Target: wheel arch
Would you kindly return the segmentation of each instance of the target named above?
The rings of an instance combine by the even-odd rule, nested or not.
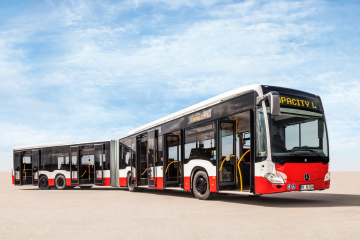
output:
[[[54,180],[60,175],[61,175],[66,179],[65,175],[62,173],[57,173],[54,178]]]
[[[48,179],[50,178],[45,174],[43,173],[38,176],[38,180],[40,180],[40,178],[44,176]]]

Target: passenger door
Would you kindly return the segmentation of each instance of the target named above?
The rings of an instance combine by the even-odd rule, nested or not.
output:
[[[235,128],[236,122],[227,120],[228,121],[219,121],[219,160],[218,164],[219,182],[219,186],[235,186],[236,182],[236,156],[235,152],[236,138]]]
[[[139,174],[137,170],[137,151],[138,153],[137,144],[137,137],[132,137],[131,140],[131,162],[131,171],[133,178],[134,183],[137,188],[138,184],[139,183],[137,183],[140,177],[139,176],[138,178]]]
[[[14,155],[14,177],[15,185],[21,185],[21,164],[22,166],[21,161],[21,152],[15,152]]]
[[[147,158],[148,162],[147,168],[148,166],[148,172],[147,170],[148,176],[148,186],[151,187],[155,187],[155,171],[156,173],[155,164],[155,130],[148,132],[148,154]]]
[[[32,153],[32,184],[34,185],[38,185],[39,168],[39,161],[40,151],[38,150],[34,150]]]
[[[77,146],[73,146],[71,147],[70,148],[70,173],[71,185],[79,185],[80,178],[79,175],[79,149]]]
[[[104,149],[104,145],[102,144],[95,144],[94,147],[94,183],[98,185],[103,185],[103,167]]]
[[[164,172],[165,186],[169,187],[172,186],[178,186],[179,183],[180,185],[180,173],[181,169],[178,169],[181,167],[180,163],[180,155],[179,151],[180,139],[178,135],[167,135],[165,138],[165,149],[164,168]]]

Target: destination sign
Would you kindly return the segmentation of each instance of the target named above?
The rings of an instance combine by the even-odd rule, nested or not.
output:
[[[288,107],[306,109],[310,110],[321,111],[321,107],[319,99],[315,98],[302,97],[285,95],[280,93],[280,106],[283,107]]]
[[[192,123],[200,121],[206,119],[211,118],[211,109],[202,111],[189,115],[189,124]]]
[[[323,112],[323,109],[320,98],[316,95],[291,89],[284,88],[271,86],[263,86],[263,94],[266,94],[272,91],[275,91],[279,93],[279,97],[280,105],[281,108],[290,108],[306,110],[319,112]],[[266,106],[270,106],[267,100],[266,102]]]

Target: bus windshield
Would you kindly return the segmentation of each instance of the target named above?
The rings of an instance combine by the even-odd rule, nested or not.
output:
[[[303,110],[288,108],[281,108],[279,116],[273,116],[269,114],[270,111],[268,107],[267,111],[268,113],[270,134],[271,150],[271,155],[274,157],[287,157],[289,158],[299,156],[308,156],[327,161],[329,156],[328,149],[327,132],[325,122],[324,114]]]

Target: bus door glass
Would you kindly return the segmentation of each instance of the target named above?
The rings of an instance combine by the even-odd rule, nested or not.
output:
[[[40,151],[38,150],[34,150],[32,153],[32,184],[34,185],[38,185],[39,167],[39,161]]]
[[[132,137],[134,138],[131,138],[131,171],[135,186],[139,185],[137,183],[138,176],[137,169],[137,137]]]
[[[151,187],[155,187],[155,130],[148,132],[148,142],[147,157],[148,163],[147,167],[148,167],[147,173],[148,181],[148,186]]]
[[[104,150],[104,144],[95,144],[94,147],[94,153],[95,151],[94,160],[94,178],[95,184],[102,185],[103,183],[103,162],[105,157]]]
[[[165,166],[165,179],[168,186],[173,183],[178,185],[179,184],[181,167],[179,153],[180,138],[179,135],[170,135],[166,136],[166,154],[164,168]]]
[[[78,161],[79,155],[78,157],[79,150],[77,146],[73,146],[75,147],[70,147],[70,171],[71,185],[79,185],[80,180],[78,176],[79,176],[79,172]]]
[[[15,185],[21,185],[21,152],[15,152],[14,155],[14,177]]]
[[[147,160],[148,154],[148,135],[147,133],[140,136],[138,143],[139,143],[139,154],[138,158],[139,160],[140,185],[148,185],[148,158]]]
[[[21,166],[21,185],[33,184],[32,183],[33,178],[32,173],[32,163],[31,152],[23,152]]]
[[[94,173],[95,175],[94,166],[94,149],[91,145],[91,147],[85,147],[81,150],[80,151],[80,177],[80,184],[93,184],[94,182]]]
[[[219,181],[219,185],[227,185],[225,186],[231,185],[235,185],[236,167],[235,144],[236,144],[235,133],[235,121],[220,121],[219,126]]]

